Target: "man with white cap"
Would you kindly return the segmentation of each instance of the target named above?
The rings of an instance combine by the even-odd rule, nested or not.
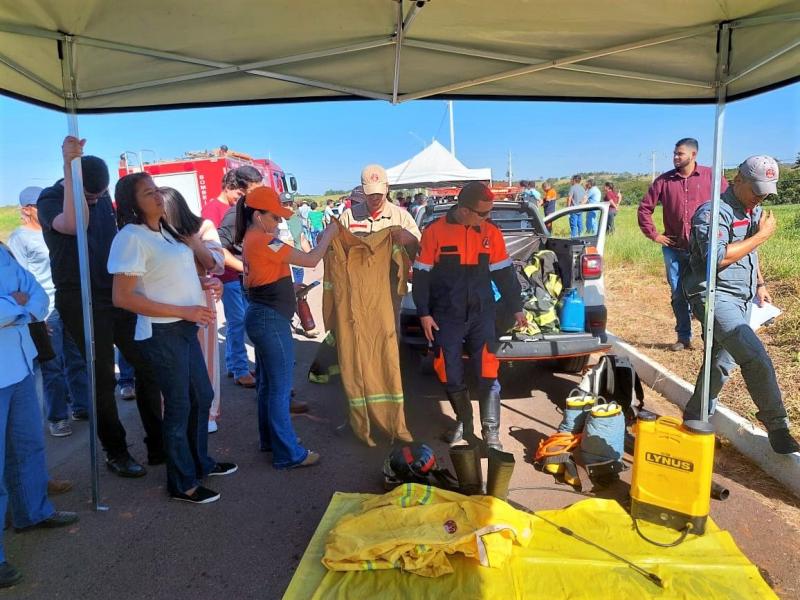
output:
[[[340,219],[341,224],[354,234],[360,236],[367,235],[394,226],[401,227],[392,236],[395,243],[405,247],[409,255],[413,260],[421,235],[420,230],[408,211],[387,201],[387,196],[389,189],[387,173],[380,165],[373,164],[365,167],[361,174],[361,184],[365,198],[364,202],[352,204],[351,208],[345,210]]]
[[[46,415],[50,434],[57,438],[72,435],[69,419],[69,403],[74,416],[79,418],[88,414],[88,397],[86,364],[78,348],[66,331],[60,316],[55,307],[55,288],[51,272],[49,251],[44,239],[36,204],[42,188],[30,186],[21,191],[19,198],[22,226],[13,231],[8,241],[8,245],[18,263],[25,269],[31,272],[48,295],[50,302],[46,322],[55,356],[52,360],[40,362]]]
[[[779,171],[777,162],[769,156],[753,156],[741,163],[733,183],[722,195],[719,207],[719,235],[717,253],[716,299],[714,309],[714,329],[710,385],[710,413],[713,414],[719,392],[737,365],[742,369],[742,375],[753,400],[758,408],[756,416],[766,427],[770,444],[776,453],[787,454],[800,451],[800,446],[789,432],[787,416],[773,365],[760,339],[748,324],[752,303],[772,302],[758,263],[757,249],[773,235],[776,229],[776,219],[772,211],[763,212],[760,204],[771,194],[776,194]],[[712,202],[700,206],[692,218],[689,251],[689,274],[684,283],[684,290],[695,316],[703,323],[707,287],[706,264],[709,250],[712,213]],[[684,410],[684,419],[700,419],[703,368],[701,368],[693,394]]]

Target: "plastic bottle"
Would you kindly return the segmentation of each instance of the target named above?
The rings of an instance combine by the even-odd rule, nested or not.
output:
[[[575,288],[570,288],[564,295],[559,305],[560,330],[564,332],[581,332],[585,331],[585,307],[583,299]]]

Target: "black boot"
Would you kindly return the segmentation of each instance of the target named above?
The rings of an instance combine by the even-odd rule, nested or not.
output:
[[[453,429],[446,432],[443,436],[444,441],[453,445],[465,440],[471,443],[476,439],[474,433],[472,405],[469,397],[469,393],[467,389],[454,392],[447,392],[448,399],[455,414],[457,423]]]
[[[483,486],[479,449],[476,446],[468,445],[454,447],[450,449],[450,457],[456,473],[461,493],[468,495],[480,494]]]
[[[513,454],[503,452],[490,448],[488,452],[487,494],[503,500],[507,499],[509,485],[513,472],[515,464],[515,459]]]
[[[479,401],[482,431],[483,440],[487,448],[502,451],[502,445],[499,440],[500,408],[500,396],[495,392],[490,390],[482,393]]]

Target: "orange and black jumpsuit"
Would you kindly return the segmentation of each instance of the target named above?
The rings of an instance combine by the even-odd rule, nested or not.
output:
[[[434,365],[437,374],[449,393],[465,390],[463,356],[464,350],[469,355],[479,378],[482,396],[489,392],[500,392],[497,381],[498,361],[494,353],[497,341],[495,326],[495,297],[492,282],[496,285],[507,306],[514,312],[522,311],[521,291],[501,231],[492,223],[485,221],[479,226],[465,226],[457,223],[452,210],[423,230],[420,252],[414,264],[413,279],[413,297],[419,317],[431,315],[439,328],[435,333]]]

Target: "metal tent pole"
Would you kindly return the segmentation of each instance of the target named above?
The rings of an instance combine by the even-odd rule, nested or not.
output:
[[[704,365],[702,377],[701,410],[702,421],[709,421],[710,395],[710,382],[713,340],[714,335],[713,331],[715,308],[718,240],[719,236],[719,212],[723,164],[722,145],[727,88],[724,82],[727,77],[729,69],[731,30],[729,24],[723,23],[719,28],[717,40],[717,62],[715,83],[717,90],[713,160],[712,220],[707,261],[707,292],[705,305],[704,332]]]
[[[73,195],[75,207],[78,256],[81,285],[82,312],[84,328],[84,341],[87,375],[87,387],[90,403],[89,419],[90,431],[89,439],[92,489],[92,500],[96,511],[108,511],[108,506],[101,504],[100,499],[99,472],[97,457],[97,414],[94,347],[94,335],[90,270],[89,265],[87,231],[83,225],[86,217],[84,213],[84,193],[80,158],[75,158],[71,164],[73,187]],[[63,88],[69,135],[79,138],[77,111],[77,82],[75,76],[73,54],[74,41],[71,36],[66,36],[64,40],[58,42],[62,71]]]

